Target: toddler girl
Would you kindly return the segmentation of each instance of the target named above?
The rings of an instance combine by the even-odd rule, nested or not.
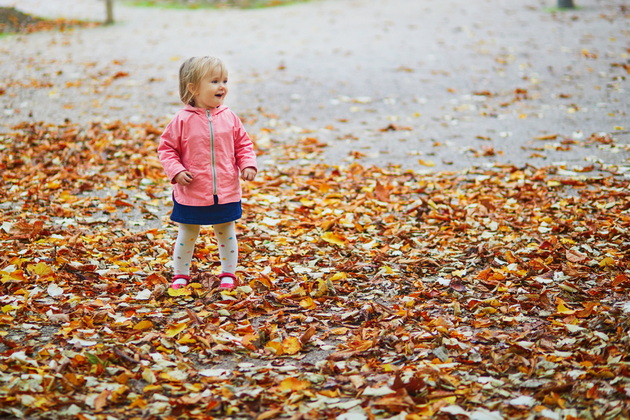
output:
[[[218,244],[221,267],[220,288],[232,289],[239,284],[235,274],[238,261],[238,247],[234,222],[242,216],[240,179],[252,181],[258,172],[253,144],[238,117],[223,104],[228,91],[227,84],[228,78],[226,68],[222,61],[214,57],[193,57],[182,63],[179,72],[179,87],[180,97],[185,106],[178,112],[162,134],[158,150],[158,156],[173,187],[173,210],[170,219],[180,224],[173,255],[174,269],[172,288],[177,289],[186,285],[190,280],[190,268],[195,243],[200,231],[200,225],[212,225]]]

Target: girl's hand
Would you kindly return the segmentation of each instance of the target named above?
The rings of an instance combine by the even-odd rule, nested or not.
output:
[[[247,167],[242,170],[241,174],[241,178],[246,181],[253,181],[257,173],[256,169],[252,167]]]
[[[189,185],[192,181],[193,177],[191,173],[187,171],[182,171],[175,176],[174,181],[179,184],[183,186]]]

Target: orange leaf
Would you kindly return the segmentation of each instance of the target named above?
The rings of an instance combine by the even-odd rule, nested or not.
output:
[[[627,275],[623,274],[619,274],[613,279],[612,284],[615,287],[619,286],[621,284],[628,282],[629,279]]]
[[[376,197],[379,201],[388,202],[390,198],[390,190],[385,186],[379,182],[377,180],[376,186],[374,191],[376,196]]]
[[[582,310],[576,311],[575,315],[580,318],[587,318],[591,316],[594,310],[599,304],[598,302],[585,302],[583,303],[584,309]]]
[[[292,355],[299,353],[302,348],[302,345],[297,337],[288,337],[283,340],[282,345],[285,354]]]
[[[285,353],[284,352],[282,345],[283,344],[276,341],[270,341],[265,345],[265,349],[268,349],[273,352],[276,356],[280,356]]]
[[[130,409],[138,407],[139,408],[144,409],[148,404],[142,397],[138,397],[127,407]]]
[[[259,338],[258,334],[253,334],[249,333],[244,335],[241,339],[241,344],[246,348],[250,350],[254,351],[258,350],[255,343]]]
[[[303,390],[311,386],[311,382],[301,380],[294,377],[286,377],[280,384],[280,389],[283,390],[298,391]]]

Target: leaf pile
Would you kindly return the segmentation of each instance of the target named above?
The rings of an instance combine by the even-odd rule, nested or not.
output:
[[[0,138],[0,164],[4,186],[0,191],[0,289],[0,413],[21,418],[130,418],[375,419],[626,418],[630,417],[629,254],[630,203],[627,180],[572,172],[562,168],[502,167],[426,175],[399,168],[335,167],[319,164],[284,165],[262,171],[256,181],[245,186],[245,215],[239,226],[243,285],[234,292],[217,292],[217,249],[210,230],[204,229],[195,251],[195,284],[180,290],[168,289],[174,227],[166,222],[169,188],[154,154],[161,129],[151,125],[116,123],[85,126],[24,124]],[[293,145],[278,148],[290,157],[313,156],[326,145],[307,137]]]
[[[152,6],[183,8],[236,8],[245,9],[280,6],[308,0],[223,0],[138,0],[131,3],[140,6]]]
[[[76,27],[97,26],[97,23],[93,23],[70,19],[43,19],[26,14],[12,7],[0,7],[0,34],[10,34],[14,33],[27,34],[41,31],[52,30],[57,30],[64,31]]]

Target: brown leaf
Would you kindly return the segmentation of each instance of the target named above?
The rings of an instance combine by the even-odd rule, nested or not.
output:
[[[108,399],[111,394],[111,390],[103,390],[94,401],[94,408],[97,412],[102,410],[108,403]]]
[[[306,345],[312,337],[317,331],[317,330],[314,326],[310,326],[300,337],[300,341],[302,345]]]
[[[575,250],[567,250],[566,253],[566,258],[571,262],[575,263],[579,263],[584,261],[588,259],[588,256],[585,254]]]

